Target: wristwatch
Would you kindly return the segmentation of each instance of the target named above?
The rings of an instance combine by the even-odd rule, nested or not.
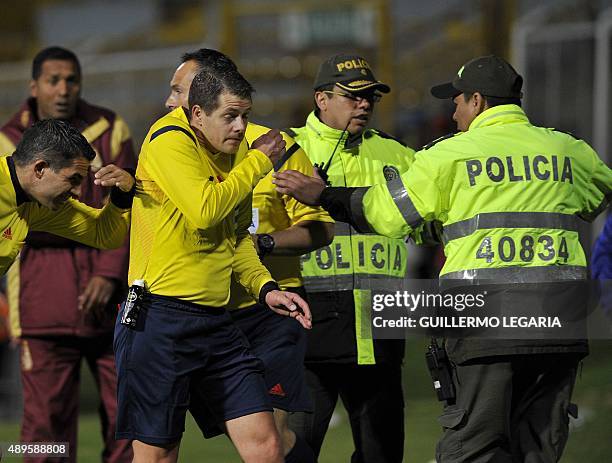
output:
[[[262,258],[267,254],[271,254],[275,246],[275,242],[273,237],[269,234],[257,234],[257,245],[259,252],[259,257]]]

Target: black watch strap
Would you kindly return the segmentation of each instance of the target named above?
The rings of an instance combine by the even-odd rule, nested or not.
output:
[[[257,245],[259,252],[259,256],[262,257],[266,255],[271,254],[275,246],[275,242],[273,237],[269,234],[257,234]]]

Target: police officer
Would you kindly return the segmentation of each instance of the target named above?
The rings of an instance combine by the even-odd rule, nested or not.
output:
[[[521,106],[522,77],[503,59],[489,55],[468,61],[450,83],[431,88],[437,98],[453,98],[456,107],[454,118],[461,133],[437,141],[418,154],[412,168],[395,181],[366,188],[326,188],[321,179],[300,177],[293,172],[281,174],[275,180],[280,190],[313,205],[320,201],[335,219],[346,221],[359,229],[400,238],[424,221],[441,221],[447,259],[440,276],[441,283],[456,282],[490,288],[494,293],[506,295],[497,308],[511,312],[526,309],[535,312],[545,306],[549,297],[577,287],[586,277],[586,260],[577,232],[578,219],[591,220],[608,205],[612,188],[612,173],[588,144],[568,134],[531,125]],[[454,366],[453,379],[457,398],[449,401],[439,419],[445,431],[436,449],[438,462],[531,461],[558,462],[568,437],[568,414],[576,413],[576,406],[570,403],[578,362],[589,352],[585,339],[487,339],[461,338],[448,341],[446,347]],[[557,306],[572,312],[584,308],[575,298],[558,298]]]
[[[394,279],[402,279],[406,277],[407,250],[403,239],[363,233],[344,223],[337,223],[333,243],[302,257],[302,273],[313,312],[314,329],[309,333],[305,365],[307,380],[314,398],[314,411],[312,415],[294,414],[289,423],[298,433],[303,435],[318,456],[339,395],[348,412],[355,446],[353,462],[400,462],[403,456],[404,428],[401,370],[405,344],[403,340],[373,340],[369,328],[369,306],[362,290],[362,280],[370,277]],[[305,126],[288,130],[313,162],[321,166],[332,186],[367,186],[395,179],[412,164],[414,151],[380,130],[368,128],[376,104],[391,88],[376,79],[367,61],[358,55],[334,55],[322,63],[314,83],[315,110],[307,117]]]

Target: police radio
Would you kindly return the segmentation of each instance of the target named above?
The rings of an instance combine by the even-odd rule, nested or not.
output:
[[[317,172],[326,184],[326,185],[331,186],[331,183],[329,182],[328,171],[335,153],[347,130],[350,124],[352,117],[350,117],[344,129],[341,133],[339,138],[334,148],[330,157],[327,162],[322,162],[319,164],[314,162],[314,167],[316,168]]]
[[[433,337],[425,355],[428,369],[430,373],[437,396],[439,401],[454,401],[455,397],[455,388],[452,379],[452,368],[450,361],[444,348],[440,348]]]

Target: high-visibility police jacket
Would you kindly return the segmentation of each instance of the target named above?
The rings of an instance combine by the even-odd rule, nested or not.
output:
[[[588,144],[565,133],[532,125],[521,108],[515,105],[501,105],[486,110],[475,118],[466,132],[447,138],[416,154],[412,168],[393,181],[352,192],[350,213],[357,228],[397,238],[404,236],[425,221],[439,221],[442,225],[446,262],[440,273],[441,284],[446,279],[465,280],[476,284],[480,282],[509,284],[573,281],[587,278],[585,254],[579,241],[578,222],[582,219],[590,221],[608,205],[612,187],[612,173]],[[490,355],[508,353],[492,349]]]
[[[345,223],[335,223],[335,238],[332,243],[302,257],[302,276],[308,293],[349,290],[354,292],[358,362],[364,364],[375,363],[371,338],[367,330],[369,323],[362,323],[362,303],[367,297],[360,288],[363,278],[406,278],[407,250],[403,237],[391,238],[372,233],[361,233]],[[341,136],[342,131],[326,126],[313,112],[308,117],[304,127],[290,129],[290,133],[304,150],[313,163],[329,165],[328,176],[331,186],[368,186],[396,179],[411,166],[414,158],[414,151],[388,135],[374,129],[367,129],[357,137],[349,137],[347,133]]]

